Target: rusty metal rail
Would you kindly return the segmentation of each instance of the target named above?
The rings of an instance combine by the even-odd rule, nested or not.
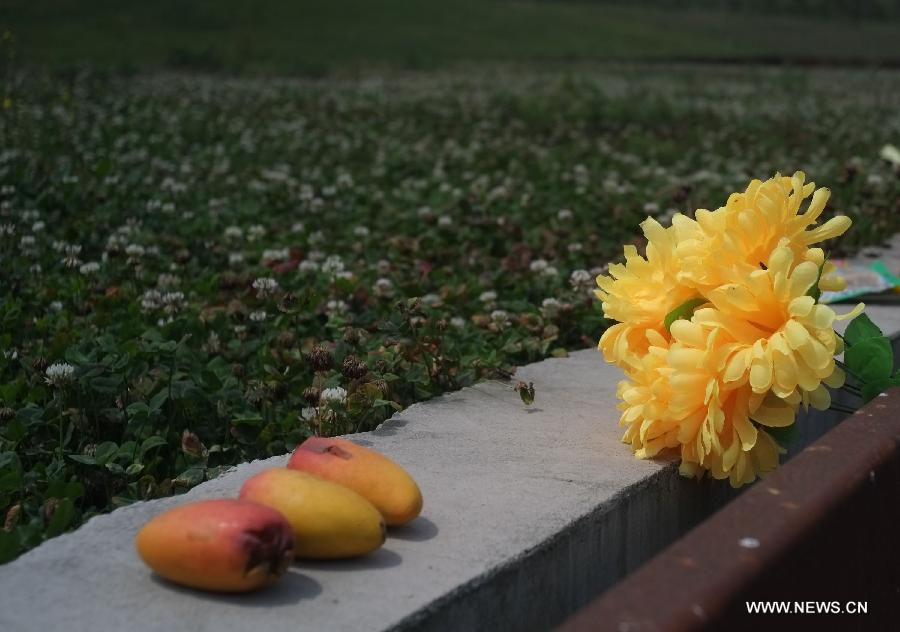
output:
[[[567,620],[559,629],[566,632],[606,631],[623,632],[681,632],[699,630],[875,630],[900,630],[900,388],[871,402],[794,457],[780,469],[744,493]],[[789,602],[790,614],[749,614],[747,602]],[[829,613],[796,613],[804,609],[829,609]],[[848,614],[847,608],[868,612]]]

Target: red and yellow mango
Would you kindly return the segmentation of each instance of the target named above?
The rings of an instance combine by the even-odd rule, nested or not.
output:
[[[159,575],[171,581],[195,588],[223,592],[245,592],[273,583],[286,571],[294,557],[294,536],[290,525],[280,513],[261,504],[233,499],[221,499],[192,502],[167,511],[148,522],[136,536],[136,547],[142,560]]]
[[[405,524],[420,514],[423,503],[422,495],[414,479],[398,464],[381,454],[343,439],[312,437],[297,447],[290,460],[287,467],[295,470],[302,471],[347,487],[367,499],[382,514],[387,525],[394,526]]]

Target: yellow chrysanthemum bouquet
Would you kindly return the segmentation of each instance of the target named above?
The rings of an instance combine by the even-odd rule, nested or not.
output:
[[[843,289],[819,243],[845,233],[852,221],[841,215],[817,225],[830,194],[797,172],[791,177],[777,176],[764,182],[754,179],[743,193],[731,194],[725,206],[714,211],[698,210],[693,219],[678,213],[668,228],[649,218],[641,226],[647,241],[645,258],[632,246],[625,246],[625,263],[610,266],[609,275],[597,277],[605,317],[617,322],[602,335],[599,345],[606,359],[622,368],[627,378],[618,385],[624,439],[641,459],[672,449],[681,452],[681,474],[700,477],[705,471],[738,487],[776,468],[782,450],[770,431],[792,425],[801,406],[827,410],[832,403],[828,388],[844,384],[844,371],[836,365],[835,356],[843,351],[843,342],[833,329],[834,320],[851,318],[862,312],[862,304],[841,317],[817,300],[821,291]]]

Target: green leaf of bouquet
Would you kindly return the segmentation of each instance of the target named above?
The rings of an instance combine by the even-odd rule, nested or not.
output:
[[[887,338],[882,336],[864,339],[849,347],[845,353],[845,361],[851,373],[858,377],[862,382],[866,384],[890,378],[893,368],[893,355],[891,345]]]
[[[816,280],[812,285],[807,292],[807,296],[813,297],[814,301],[818,302],[821,296],[821,291],[819,287],[819,283],[821,279],[824,268],[825,263],[824,262],[819,268]]]
[[[768,433],[777,443],[783,447],[786,447],[797,436],[798,424],[795,422],[788,426],[780,427],[764,427],[764,431]]]
[[[861,396],[863,403],[867,403],[876,397],[881,393],[885,392],[891,388],[900,386],[900,377],[893,377],[875,381],[863,385],[861,391]]]
[[[697,307],[708,302],[707,299],[700,297],[686,301],[668,313],[665,318],[664,323],[666,330],[669,331],[671,326],[676,320],[685,319],[690,319]]]
[[[874,324],[866,314],[862,313],[851,321],[848,326],[843,337],[846,345],[851,346],[867,339],[882,337],[883,333],[878,326]]]

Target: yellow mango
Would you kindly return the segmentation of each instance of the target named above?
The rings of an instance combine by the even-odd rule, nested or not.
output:
[[[364,498],[350,489],[306,473],[284,468],[273,468],[262,472],[247,480],[240,492],[240,498],[269,506],[283,514],[292,527],[295,537],[295,553],[297,557],[316,559],[334,559],[361,556],[379,548],[385,542],[385,526],[381,514]]]

